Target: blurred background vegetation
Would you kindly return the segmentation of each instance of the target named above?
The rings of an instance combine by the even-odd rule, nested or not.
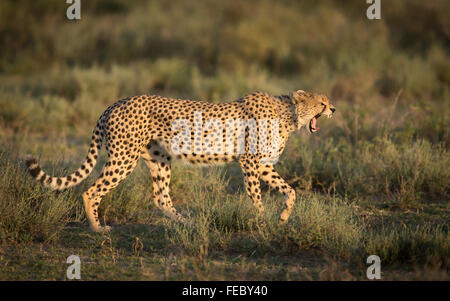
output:
[[[345,200],[362,209],[349,209],[359,216],[371,217],[373,238],[364,244],[366,250],[396,254],[391,261],[427,253],[422,248],[438,252],[448,266],[449,242],[448,232],[450,188],[449,124],[450,114],[450,0],[410,0],[382,1],[382,20],[367,20],[366,15],[367,3],[363,0],[331,1],[205,0],[193,1],[95,0],[81,1],[81,21],[66,20],[67,4],[62,0],[1,0],[0,6],[0,146],[3,150],[1,162],[5,165],[3,178],[23,179],[23,171],[12,167],[8,161],[20,162],[25,153],[39,154],[43,159],[44,167],[50,172],[65,161],[63,174],[78,166],[85,154],[92,129],[98,117],[108,105],[121,98],[141,94],[155,94],[212,101],[231,101],[249,92],[262,91],[277,94],[299,89],[327,94],[338,109],[333,120],[319,120],[321,131],[313,136],[302,132],[293,136],[277,169],[300,194],[318,193],[322,196],[313,204],[321,204],[323,194],[327,201]],[[35,194],[13,181],[5,180],[0,187],[3,194],[2,216],[10,216],[0,227],[4,237],[12,238],[41,229],[24,221],[17,206],[27,207]],[[125,220],[143,221],[128,211],[150,206],[142,203],[149,191],[124,196],[121,192],[109,198],[125,198],[125,203],[109,202],[109,218],[118,223]],[[193,199],[182,179],[189,176],[200,189],[221,181],[221,174],[208,178],[179,167],[174,170],[173,190],[175,200]],[[48,222],[41,222],[45,238],[52,237],[61,219],[69,221],[74,208],[66,207],[60,213],[56,207]],[[406,241],[438,234],[437,247],[424,242],[416,250]],[[240,179],[230,181],[227,192],[242,193]],[[320,241],[323,229],[317,227],[317,232],[310,232],[314,240]],[[368,230],[364,221],[358,231],[361,238]],[[234,176],[240,174],[234,166],[224,170]],[[395,223],[391,228],[379,225],[380,220]],[[133,188],[141,182],[132,176]],[[339,222],[350,227],[345,216]],[[403,233],[401,238],[392,238],[393,233]],[[59,198],[79,198],[70,194]],[[224,190],[218,198],[227,198]],[[245,198],[245,193],[235,198]],[[28,220],[44,220],[40,217]]]
[[[343,108],[341,112],[353,116],[346,122],[359,122],[355,125],[342,125],[340,130],[333,129],[334,135],[345,134],[352,139],[373,138],[372,130],[384,126],[379,121],[387,108],[394,105],[388,131],[400,139],[423,138],[431,142],[448,144],[448,128],[450,69],[449,50],[450,22],[446,15],[450,8],[448,1],[396,1],[382,5],[382,20],[368,20],[365,15],[367,3],[357,0],[341,2],[335,1],[176,1],[110,0],[82,1],[82,17],[80,21],[68,21],[65,15],[68,4],[59,0],[4,0],[0,5],[0,67],[2,102],[0,121],[8,128],[40,131],[75,125],[85,120],[90,124],[99,115],[96,104],[112,103],[119,98],[142,93],[162,93],[185,97],[193,97],[212,101],[231,100],[251,91],[262,90],[272,93],[279,93],[298,88],[326,93]],[[47,124],[42,124],[34,110],[13,107],[15,98],[28,105],[43,107],[54,105],[54,118],[45,118]],[[358,130],[346,133],[345,126]],[[86,108],[74,108],[78,102]]]
[[[365,13],[368,5],[364,1],[354,0],[343,3],[334,1],[176,1],[110,0],[82,1],[81,21],[68,21],[65,14],[68,4],[60,0],[14,1],[5,0],[0,3],[0,123],[2,127],[0,138],[5,143],[12,141],[19,149],[45,154],[57,147],[52,143],[48,149],[36,149],[29,145],[29,139],[64,139],[76,145],[87,142],[93,124],[106,106],[121,98],[139,94],[156,94],[213,101],[231,101],[247,93],[258,90],[276,94],[301,89],[327,94],[340,111],[332,122],[325,121],[320,133],[309,138],[307,144],[316,146],[307,152],[327,149],[325,160],[343,163],[352,179],[360,177],[358,183],[370,180],[379,181],[386,170],[374,156],[375,149],[381,148],[379,161],[391,166],[388,160],[394,160],[410,168],[422,160],[430,160],[422,165],[433,170],[437,158],[448,163],[450,100],[450,19],[445,17],[450,7],[449,1],[398,1],[382,4],[382,20],[367,20]],[[414,191],[430,190],[437,177],[440,191],[429,196],[448,197],[448,174],[445,167],[442,172],[421,181],[419,186],[402,178],[377,185],[370,183],[376,193],[399,188],[405,181],[414,186]],[[312,185],[331,185],[338,174],[328,167],[308,166],[301,157],[293,169],[307,175],[311,167]],[[356,186],[352,184],[345,188],[345,178],[337,185],[341,192],[353,193]],[[415,154],[410,158],[403,158],[416,147],[431,157]],[[347,162],[358,158],[359,175]],[[386,142],[396,154],[387,154]],[[301,144],[306,143],[305,137],[300,134]],[[372,155],[364,160],[367,151]],[[325,164],[313,159],[319,166]]]

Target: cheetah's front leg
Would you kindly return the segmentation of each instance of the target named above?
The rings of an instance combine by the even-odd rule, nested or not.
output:
[[[242,155],[239,161],[244,177],[244,182],[246,190],[248,194],[252,200],[254,205],[258,210],[259,216],[264,212],[264,208],[261,200],[260,179],[258,170],[259,164],[254,155]]]
[[[281,176],[276,172],[271,164],[261,166],[259,172],[263,181],[267,183],[270,187],[276,189],[284,195],[285,199],[285,207],[282,212],[280,218],[280,223],[285,223],[288,219],[292,211],[293,207],[296,197],[295,190],[287,184],[285,180],[281,178]]]

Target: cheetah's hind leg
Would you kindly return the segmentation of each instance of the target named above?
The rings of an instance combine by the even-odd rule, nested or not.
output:
[[[124,161],[109,160],[105,165],[102,172],[97,180],[83,195],[83,201],[88,221],[91,229],[95,232],[102,232],[111,230],[111,226],[101,226],[98,215],[98,209],[103,196],[104,196],[114,188],[132,172],[137,163],[137,159],[131,161],[127,159]]]
[[[147,145],[146,149],[142,151],[141,156],[150,170],[152,178],[153,194],[155,205],[162,210],[165,215],[181,223],[186,223],[186,219],[181,214],[177,212],[171,200],[169,187],[171,176],[171,157],[169,153],[154,140]]]

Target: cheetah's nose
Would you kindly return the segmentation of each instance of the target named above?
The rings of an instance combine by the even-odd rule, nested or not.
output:
[[[337,110],[334,108],[330,108],[330,109],[332,112],[333,113]]]

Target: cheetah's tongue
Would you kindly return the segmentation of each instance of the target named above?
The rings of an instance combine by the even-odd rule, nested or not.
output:
[[[317,120],[314,116],[313,119],[311,121],[311,127],[312,129],[318,131],[316,130],[320,130],[320,128],[316,127],[316,124]]]

